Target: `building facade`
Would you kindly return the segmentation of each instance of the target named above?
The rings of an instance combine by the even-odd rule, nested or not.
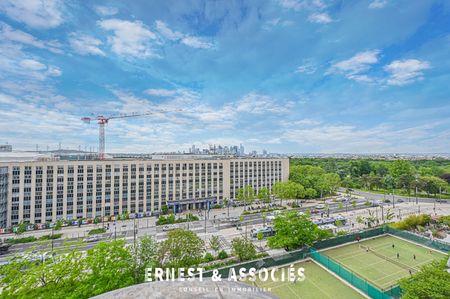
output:
[[[285,158],[219,158],[209,158],[128,160],[123,159],[80,161],[59,160],[55,161],[14,161],[0,162],[0,224],[3,228],[15,225],[23,221],[35,224],[53,222],[59,219],[91,219],[97,217],[119,215],[123,213],[153,213],[161,210],[162,205],[168,204],[183,209],[198,209],[210,204],[219,203],[225,198],[234,199],[238,189],[246,185],[252,185],[256,191],[265,186],[270,189],[276,182],[287,180],[289,175],[289,160]]]

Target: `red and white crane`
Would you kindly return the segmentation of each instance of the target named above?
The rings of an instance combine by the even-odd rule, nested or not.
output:
[[[96,121],[99,126],[99,139],[98,158],[103,161],[105,157],[105,125],[109,123],[110,120],[115,119],[127,118],[143,116],[171,112],[179,112],[179,110],[158,110],[156,111],[145,112],[139,113],[134,113],[124,114],[105,116],[101,115],[90,117],[84,117],[80,119],[84,122],[90,124],[91,121]]]

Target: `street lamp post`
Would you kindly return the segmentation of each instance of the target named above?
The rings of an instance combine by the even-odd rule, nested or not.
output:
[[[394,189],[392,189],[392,200],[393,208],[395,208],[395,202]]]
[[[205,208],[204,223],[204,232],[206,236],[206,227],[207,213],[207,209],[205,204]],[[205,203],[206,205],[206,202]]]
[[[116,221],[114,221],[114,240],[116,240]]]

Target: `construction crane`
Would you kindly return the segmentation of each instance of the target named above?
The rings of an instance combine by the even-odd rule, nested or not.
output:
[[[145,116],[155,114],[171,112],[178,112],[182,110],[159,110],[155,111],[151,111],[149,112],[137,113],[123,114],[107,116],[100,115],[91,117],[84,117],[80,119],[89,125],[92,121],[96,121],[99,126],[99,139],[98,158],[103,161],[105,157],[105,125],[109,123],[110,120],[114,119],[129,118],[134,117]]]

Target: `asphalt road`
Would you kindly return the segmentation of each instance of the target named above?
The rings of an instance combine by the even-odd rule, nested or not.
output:
[[[355,190],[351,193],[358,195],[363,196],[369,200],[380,200],[389,199],[392,203],[393,197],[395,201],[396,202],[400,202],[399,200],[408,202],[410,201],[415,203],[416,199],[413,195],[409,197],[408,196],[404,196],[388,194],[384,195],[385,194],[372,193],[364,191]],[[417,199],[419,202],[430,203],[434,203],[435,201],[439,202],[439,199],[418,197]]]

